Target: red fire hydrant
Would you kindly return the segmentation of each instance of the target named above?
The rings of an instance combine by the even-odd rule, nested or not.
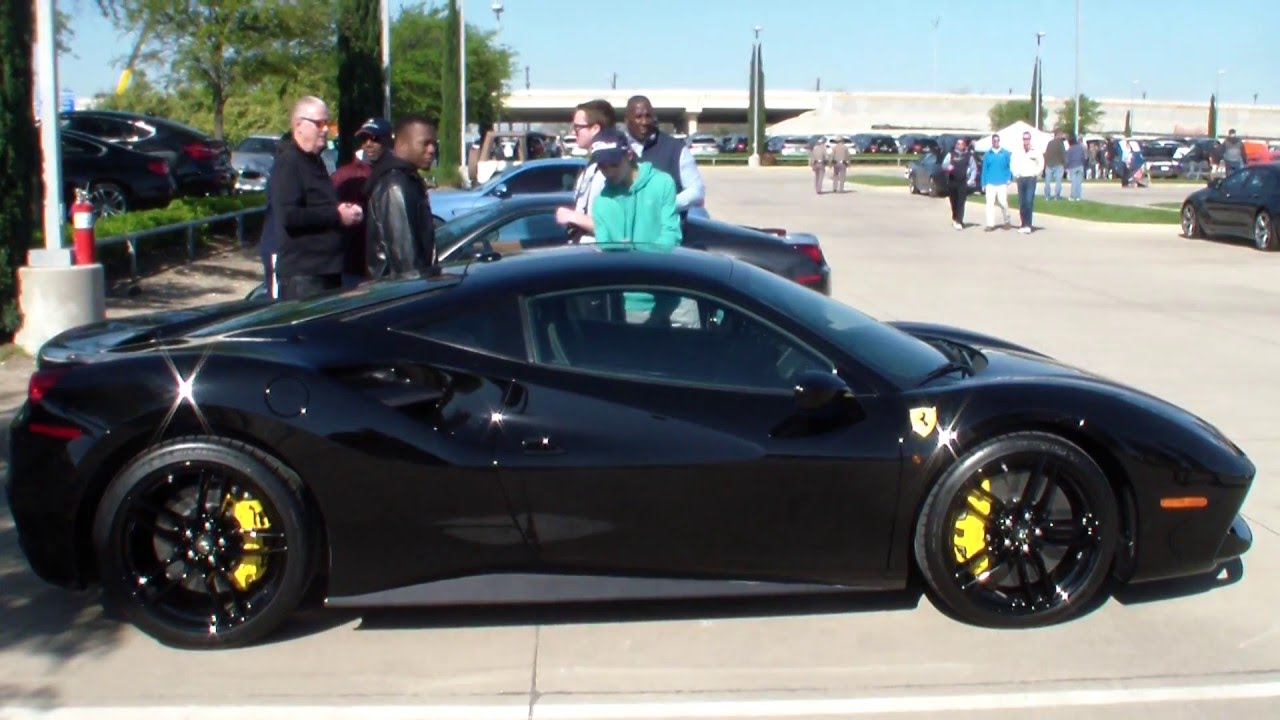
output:
[[[95,257],[94,209],[85,190],[77,189],[75,202],[71,206],[73,225],[73,249],[74,263],[78,265],[92,264],[96,262]]]

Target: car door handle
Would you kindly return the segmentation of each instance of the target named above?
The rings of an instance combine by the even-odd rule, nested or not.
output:
[[[553,443],[549,437],[543,436],[539,437],[525,439],[522,443],[522,448],[525,454],[534,455],[559,455],[564,453],[564,450],[559,446]]]

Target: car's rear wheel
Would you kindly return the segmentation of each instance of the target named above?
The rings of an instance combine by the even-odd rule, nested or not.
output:
[[[128,211],[129,207],[128,192],[121,186],[112,182],[93,182],[89,189],[89,198],[98,216],[108,216],[122,214]]]
[[[964,454],[941,478],[927,497],[915,533],[915,554],[919,568],[941,609],[968,623],[993,627],[1035,627],[1066,620],[1087,607],[1102,587],[1109,572],[1118,536],[1118,511],[1114,493],[1101,469],[1082,449],[1058,437],[1035,431],[1003,436],[987,442]]]
[[[915,176],[914,172],[908,175],[908,180],[909,192],[912,194],[920,194],[920,191],[916,184]]]
[[[238,646],[254,642],[276,629],[300,603],[313,573],[313,537],[299,489],[279,462],[245,444],[211,437],[187,437],[168,442],[148,450],[123,469],[109,484],[95,516],[94,539],[106,603],[154,638],[166,644],[186,648],[214,648]]]
[[[1263,209],[1256,216],[1254,224],[1254,242],[1257,249],[1265,251],[1274,251],[1280,248],[1280,241],[1277,237],[1274,218]]]
[[[932,197],[941,197],[943,193],[937,179],[931,177],[929,185],[929,195]]]
[[[1199,238],[1203,237],[1203,229],[1200,224],[1196,208],[1189,202],[1183,205],[1181,213],[1181,222],[1183,235],[1188,238]]]

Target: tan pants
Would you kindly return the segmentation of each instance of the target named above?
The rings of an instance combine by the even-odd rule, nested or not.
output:
[[[822,188],[826,169],[824,164],[817,164],[813,166],[813,170],[815,179],[815,192],[820,195],[823,191]]]
[[[985,219],[987,227],[995,227],[995,207],[999,203],[1003,216],[1003,224],[1010,225],[1008,194],[1008,184],[989,184],[986,188]]]
[[[843,193],[845,189],[845,184],[847,173],[847,166],[842,163],[836,163],[833,168],[833,190],[838,193]]]

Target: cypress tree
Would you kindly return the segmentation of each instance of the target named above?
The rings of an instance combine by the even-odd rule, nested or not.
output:
[[[385,98],[382,80],[380,0],[340,0],[337,26],[338,78],[338,148],[340,165],[349,162],[356,150],[354,132],[367,118],[382,115]]]
[[[458,0],[450,0],[445,14],[446,22],[446,30],[444,36],[444,55],[441,67],[441,113],[438,129],[438,163],[441,168],[458,168],[466,159],[460,156],[461,117],[460,112],[459,20],[457,4]]]
[[[1218,134],[1217,130],[1218,122],[1218,116],[1216,104],[1216,94],[1211,96],[1208,114],[1208,136],[1216,138]]]
[[[0,323],[6,336],[15,331],[20,323],[16,300],[15,268],[25,263],[27,251],[32,244],[32,230],[40,224],[42,156],[34,115],[32,59],[34,24],[33,2],[18,0],[0,3],[0,133],[4,146],[0,156]],[[58,103],[58,97],[42,98],[43,103]],[[58,202],[55,189],[53,201]]]

